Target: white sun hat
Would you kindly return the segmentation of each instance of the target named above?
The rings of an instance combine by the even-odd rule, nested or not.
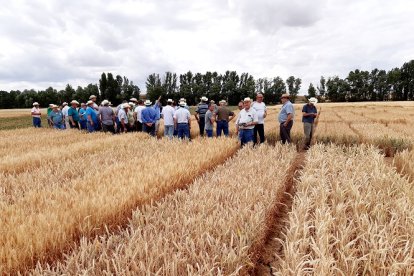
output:
[[[144,104],[147,106],[149,106],[153,103],[149,100],[146,100]]]
[[[208,101],[208,98],[204,96],[202,98],[201,96],[201,101],[206,102]]]
[[[127,103],[131,106],[133,106],[135,104],[132,102]]]
[[[68,102],[63,102],[62,105],[63,106],[69,105],[66,103]]]
[[[168,99],[167,101],[168,103],[172,103],[174,101],[172,99]]]
[[[135,98],[131,98],[130,101],[131,102],[137,102],[139,101]]]
[[[73,100],[72,99],[71,104],[75,104],[79,105],[79,102],[75,100]]]
[[[124,103],[122,106],[122,108],[128,108],[131,106],[127,103]]]
[[[180,101],[180,102],[184,101],[182,102],[186,102],[186,99],[185,98],[181,98]]]
[[[221,104],[222,103],[226,103],[226,100],[220,100],[219,103]]]
[[[104,106],[109,104],[109,101],[107,100],[103,100],[101,104],[102,105]]]
[[[186,104],[186,102],[182,101],[180,101],[179,104],[181,106],[185,106]]]
[[[94,98],[98,98],[94,95],[91,95],[89,98],[90,100]]]
[[[34,102],[33,105],[34,106],[36,106],[40,104],[38,102]]]
[[[94,103],[94,102],[90,100],[85,104],[90,105]]]
[[[251,98],[250,97],[246,97],[245,99],[244,97],[244,102],[248,101],[251,102]]]
[[[317,104],[318,103],[318,99],[314,97],[310,97],[312,98],[309,98],[309,102],[313,104]]]

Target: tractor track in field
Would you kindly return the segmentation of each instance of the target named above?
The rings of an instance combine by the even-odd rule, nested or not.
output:
[[[273,268],[278,256],[279,258],[283,256],[283,248],[280,240],[284,240],[284,235],[288,226],[288,221],[289,213],[292,209],[293,199],[296,192],[296,183],[305,164],[306,151],[299,151],[285,176],[284,183],[284,190],[278,193],[274,201],[274,205],[271,211],[267,214],[266,219],[267,223],[265,229],[265,239],[263,244],[254,250],[253,255],[255,258],[255,262],[248,274],[251,275],[273,275]]]

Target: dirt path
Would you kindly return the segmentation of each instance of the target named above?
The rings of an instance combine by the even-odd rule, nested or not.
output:
[[[257,262],[254,264],[254,268],[251,274],[254,275],[272,275],[273,273],[272,268],[273,264],[276,260],[275,255],[282,256],[282,245],[276,239],[283,239],[283,235],[286,230],[288,215],[292,208],[293,198],[295,194],[295,184],[305,163],[305,158],[306,152],[298,152],[294,161],[286,174],[284,183],[285,187],[285,192],[275,199],[275,205],[269,216],[268,224],[266,226],[266,239],[264,245],[260,250]]]

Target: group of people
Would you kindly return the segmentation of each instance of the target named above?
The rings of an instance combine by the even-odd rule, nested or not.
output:
[[[164,123],[164,136],[170,138],[177,137],[181,139],[190,139],[191,121],[191,113],[185,99],[180,99],[177,106],[172,99],[167,99],[167,105],[163,107],[160,102],[161,97],[156,100],[154,104],[149,100],[138,100],[132,97],[129,102],[125,101],[115,108],[108,100],[102,100],[100,107],[96,102],[97,96],[91,95],[88,102],[79,104],[77,100],[72,100],[69,106],[65,101],[60,107],[54,104],[50,104],[47,110],[48,126],[60,130],[70,128],[84,130],[90,132],[101,131],[114,133],[121,133],[137,131],[147,133],[152,136],[157,136],[161,118]],[[225,100],[221,100],[218,107],[214,101],[208,101],[208,97],[202,97],[195,111],[195,118],[198,124],[199,130],[201,136],[213,137],[213,129],[216,124],[216,136],[229,136],[229,123],[235,118],[237,135],[242,145],[252,142],[256,144],[265,142],[264,121],[267,115],[267,110],[263,94],[258,93],[255,101],[247,97],[237,105],[240,111],[237,116],[229,109]],[[280,124],[280,136],[282,143],[291,143],[290,131],[292,127],[295,114],[293,105],[288,94],[283,94],[280,99],[283,105],[279,113],[278,120]],[[316,98],[310,98],[308,103],[302,107],[302,122],[304,123],[305,147],[309,148],[314,130],[314,121],[317,116]],[[41,112],[39,104],[35,102],[31,111],[34,127],[41,127]]]

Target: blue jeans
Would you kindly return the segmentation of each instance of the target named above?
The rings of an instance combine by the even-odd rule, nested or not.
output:
[[[222,120],[221,121],[217,121],[217,130],[216,128],[217,137],[220,137],[221,135],[222,130],[224,134],[226,136],[230,135],[229,134],[229,126],[228,121]]]
[[[81,129],[82,130],[86,130],[87,128],[87,121],[79,121],[79,122]]]
[[[171,139],[173,138],[174,128],[174,126],[172,125],[165,125],[164,128],[164,136],[166,136],[170,138]]]
[[[208,138],[213,138],[213,129],[209,130],[210,129],[207,129],[205,130]]]
[[[177,123],[178,138],[182,139],[185,138],[190,138],[190,133],[188,124],[184,123],[178,124]]]
[[[33,125],[36,129],[36,127],[40,128],[41,126],[41,118],[35,117],[33,117]]]
[[[241,146],[242,146],[250,142],[253,142],[254,134],[254,129],[243,129],[239,130],[239,139],[241,142]]]
[[[88,120],[87,124],[87,128],[88,132],[95,132],[97,129],[97,123],[94,122],[94,123],[93,127],[89,122]]]
[[[52,126],[56,129],[63,130],[65,129],[64,123],[60,123],[59,124],[55,124]]]

